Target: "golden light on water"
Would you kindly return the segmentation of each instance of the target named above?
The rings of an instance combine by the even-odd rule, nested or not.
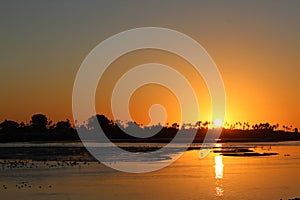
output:
[[[216,181],[215,184],[215,188],[216,196],[223,196],[224,193],[222,180],[223,176],[223,170],[224,166],[223,161],[223,157],[219,155],[217,156],[215,156],[215,177]]]
[[[218,155],[219,156],[215,156],[215,178],[218,179],[222,179],[223,177],[223,169],[224,165],[223,164],[223,160],[222,156]]]

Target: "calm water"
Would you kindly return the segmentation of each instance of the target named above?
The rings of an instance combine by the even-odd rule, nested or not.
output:
[[[278,155],[265,157],[225,157],[211,152],[205,159],[199,159],[197,150],[188,151],[179,159],[167,168],[154,172],[142,174],[131,174],[119,172],[106,167],[97,162],[80,162],[73,165],[66,163],[62,166],[55,161],[26,161],[26,167],[22,164],[15,164],[13,168],[12,164],[0,164],[0,199],[282,199],[300,197],[300,142],[286,142],[284,143],[257,143],[221,144],[225,146],[237,146],[256,147],[256,151],[268,151],[280,153]],[[52,148],[59,146],[76,146],[80,144],[66,144],[62,143],[52,144],[27,144],[1,144],[0,148],[11,146],[16,147],[25,146],[29,147],[37,145]],[[158,146],[161,144],[151,144],[150,146]],[[150,144],[134,144],[146,146]]]

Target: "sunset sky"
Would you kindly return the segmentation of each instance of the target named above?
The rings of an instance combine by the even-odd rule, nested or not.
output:
[[[29,122],[31,114],[44,113],[54,121],[67,118],[72,119],[72,90],[76,74],[83,60],[96,45],[107,38],[122,31],[133,28],[149,26],[170,28],[185,33],[197,41],[205,48],[217,65],[223,78],[227,97],[227,110],[226,121],[231,122],[239,121],[252,123],[267,122],[300,127],[300,85],[299,81],[300,73],[300,1],[181,1],[31,1],[0,1],[0,38],[1,42],[0,53],[0,92],[0,121],[7,119]],[[97,112],[111,116],[109,94],[116,80],[123,72],[136,65],[147,62],[160,62],[173,67],[187,76],[193,84],[200,102],[201,120],[208,120],[210,109],[209,95],[203,81],[199,75],[194,74],[188,63],[174,55],[154,50],[133,52],[120,58],[113,63],[99,84],[96,97]],[[159,102],[167,107],[169,123],[177,120],[179,115],[178,103],[170,91],[155,85],[142,87],[134,94],[130,106],[133,118],[144,123],[149,122],[147,107]]]

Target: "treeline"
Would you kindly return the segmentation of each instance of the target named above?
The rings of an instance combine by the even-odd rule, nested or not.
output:
[[[161,124],[150,126],[143,126],[145,125],[129,121],[124,122],[119,120],[111,120],[103,115],[97,115],[88,119],[86,123],[82,125],[77,125],[77,129],[84,130],[87,136],[97,133],[97,124],[100,124],[103,131],[110,140],[117,142],[169,142],[178,134],[179,138],[183,139],[189,137],[193,133],[197,133],[194,142],[202,142],[207,134],[208,129],[214,129],[213,123],[199,121],[194,124],[188,123],[180,125],[176,123],[171,124],[167,124],[163,126]],[[5,120],[0,123],[0,142],[26,142],[45,141],[49,142],[60,141],[79,141],[80,139],[75,129],[68,119],[54,123],[47,118],[45,114],[36,114],[32,116],[29,124],[21,123],[9,120]],[[279,123],[274,125],[267,123],[261,123],[250,126],[250,123],[243,123],[237,122],[234,127],[231,124],[229,128],[222,128],[222,132],[219,138],[220,141],[228,142],[241,141],[239,142],[255,141],[259,142],[268,141],[277,141],[300,140],[300,135],[297,128],[293,128],[293,132],[284,130],[275,130],[279,127]],[[151,136],[142,138],[133,136],[126,133],[137,133],[145,136],[149,135]],[[156,133],[154,135],[150,133]]]
[[[19,123],[15,121],[9,120],[5,120],[0,123],[0,142],[23,142],[46,141],[73,141],[80,140],[74,128],[68,119],[54,123],[47,118],[45,114],[36,114],[32,116],[29,124],[25,124],[24,122]]]

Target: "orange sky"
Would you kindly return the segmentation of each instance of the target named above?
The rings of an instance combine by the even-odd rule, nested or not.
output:
[[[144,63],[150,63],[154,60],[159,63],[171,66],[190,81],[198,97],[200,113],[203,119],[209,119],[211,106],[210,105],[210,97],[205,84],[201,77],[193,67],[189,63],[178,56],[164,51],[156,50],[151,50],[141,50],[132,52],[121,57],[113,63],[107,70],[100,81],[97,91],[96,100],[96,107],[99,113],[103,112],[112,117],[110,110],[111,93],[116,83],[120,78],[124,74],[130,69]],[[130,102],[130,109],[133,119],[140,123],[146,124],[150,123],[150,119],[148,113],[150,107],[154,104],[159,104],[165,107],[167,116],[167,122],[171,123],[180,121],[180,115],[181,113],[178,100],[171,90],[159,85],[152,84],[143,86],[136,91],[133,95]]]
[[[236,1],[204,2],[184,2],[162,3],[158,1],[147,2],[117,3],[100,3],[83,4],[79,2],[65,3],[13,3],[9,2],[1,3],[0,11],[1,15],[0,21],[1,29],[0,89],[1,93],[0,120],[9,119],[29,122],[31,115],[35,113],[44,113],[54,121],[67,118],[72,119],[72,88],[76,73],[85,56],[100,42],[112,35],[131,28],[146,26],[156,26],[170,28],[183,32],[198,41],[209,53],[219,68],[224,81],[227,97],[227,113],[226,120],[230,122],[240,121],[253,123],[262,122],[278,123],[282,125],[292,125],[300,127],[300,105],[299,82],[300,68],[299,64],[300,32],[299,20],[300,16],[300,3],[296,1],[272,1],[240,3]],[[131,53],[119,59],[111,65],[104,78],[105,85],[99,84],[97,92],[97,110],[102,113],[110,115],[109,102],[109,94],[115,81],[125,71],[137,64],[155,61],[170,65],[188,77],[197,92],[200,103],[201,120],[207,120],[210,113],[210,104],[208,92],[202,79],[194,73],[190,66],[181,59],[173,55],[157,51],[144,51]],[[177,120],[179,115],[178,105],[171,93],[165,89],[157,86],[146,86],[135,93],[130,105],[133,117],[138,121],[146,124],[149,120],[147,109],[153,103],[160,103],[165,105],[168,112],[168,119],[170,123]]]

